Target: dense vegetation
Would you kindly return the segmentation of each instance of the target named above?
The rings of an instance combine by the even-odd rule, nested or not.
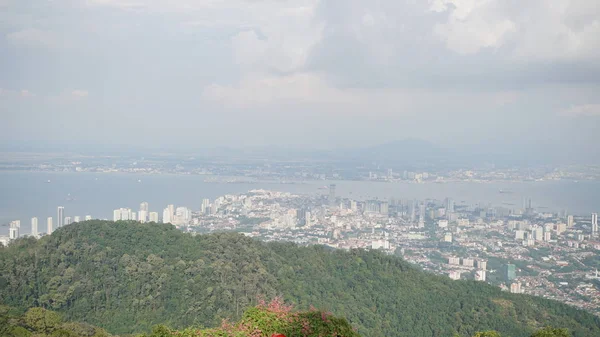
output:
[[[43,337],[47,336],[60,337],[109,337],[110,335],[103,329],[82,323],[64,322],[58,313],[42,308],[30,308],[26,313],[20,314],[16,309],[5,306],[0,306],[0,337]]]
[[[300,309],[308,309],[311,304],[345,317],[365,336],[452,336],[455,332],[462,336],[473,336],[477,331],[497,330],[504,336],[518,337],[531,335],[535,329],[548,325],[568,328],[574,336],[600,336],[600,319],[588,313],[554,301],[502,292],[497,288],[478,282],[455,282],[446,277],[424,273],[398,258],[367,251],[333,251],[317,246],[301,247],[288,243],[264,243],[232,233],[193,236],[183,233],[168,225],[97,221],[90,221],[62,228],[49,237],[17,240],[11,247],[0,249],[0,302],[20,308],[42,307],[61,312],[66,318],[103,327],[113,333],[142,332],[159,323],[179,329],[191,326],[218,326],[225,317],[236,321],[243,318],[244,310],[257,304],[258,299],[282,296],[287,302],[296,303]]]
[[[262,303],[247,310],[239,322],[234,324],[224,321],[219,328],[203,329],[188,328],[181,331],[172,330],[163,325],[155,326],[150,336],[144,335],[138,337],[255,337],[284,336],[295,337],[360,337],[346,319],[333,316],[332,314],[314,309],[305,312],[293,311],[292,306],[284,304],[281,300],[276,298],[267,305]]]

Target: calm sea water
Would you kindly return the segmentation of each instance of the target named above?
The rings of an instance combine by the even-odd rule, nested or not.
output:
[[[56,223],[56,206],[65,206],[65,216],[84,216],[88,214],[96,218],[112,218],[112,209],[123,207],[138,209],[140,202],[147,201],[151,210],[161,213],[168,203],[198,209],[203,198],[213,199],[224,194],[240,193],[259,188],[303,194],[320,194],[329,192],[318,187],[329,185],[329,181],[316,181],[294,184],[264,183],[204,183],[205,176],[170,175],[105,174],[87,173],[6,172],[0,172],[0,224],[5,224],[13,220],[22,220],[21,233],[29,233],[30,217],[39,217],[39,229],[43,232],[46,228],[46,218],[51,215]],[[421,199],[432,198],[441,200],[451,196],[458,205],[462,202],[469,204],[483,203],[511,208],[521,208],[525,198],[532,197],[534,207],[542,210],[567,210],[574,214],[588,214],[594,211],[600,211],[600,182],[594,181],[567,182],[563,181],[508,183],[478,183],[468,182],[415,184],[402,182],[392,183],[357,181],[335,181],[338,196],[360,199],[372,198]],[[1,226],[0,234],[6,234],[9,227]],[[513,193],[499,193],[499,189],[509,190]]]

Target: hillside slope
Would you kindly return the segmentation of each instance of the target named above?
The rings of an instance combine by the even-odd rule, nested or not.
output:
[[[574,336],[600,336],[600,319],[588,313],[557,302],[527,296],[508,294],[484,283],[452,281],[448,278],[424,273],[398,258],[367,251],[331,251],[321,247],[300,247],[287,243],[264,243],[233,233],[225,233],[192,237],[177,230],[169,225],[98,221],[88,221],[63,228],[40,240],[24,239],[0,251],[0,302],[22,308],[41,306],[63,313],[67,318],[103,327],[113,333],[126,333],[146,331],[155,324],[164,324],[177,328],[197,325],[217,327],[225,317],[238,321],[245,309],[256,304],[257,298],[272,298],[280,295],[288,302],[296,303],[300,309],[307,309],[311,304],[345,317],[365,336],[451,336],[456,332],[466,336],[484,330],[497,330],[505,336],[528,336],[537,328],[547,325],[569,328]]]

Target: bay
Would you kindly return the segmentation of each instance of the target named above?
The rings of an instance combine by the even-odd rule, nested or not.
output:
[[[112,209],[126,207],[137,210],[141,202],[148,202],[150,210],[161,213],[168,204],[190,207],[193,211],[199,209],[203,198],[215,199],[221,195],[243,193],[253,189],[263,189],[304,194],[327,194],[329,190],[321,188],[335,182],[337,196],[364,200],[369,198],[390,199],[435,199],[442,200],[447,197],[453,198],[457,204],[480,204],[520,209],[527,198],[531,198],[534,207],[541,211],[555,211],[568,210],[571,214],[584,215],[600,210],[600,181],[484,182],[413,183],[403,182],[339,181],[311,181],[291,183],[266,182],[244,183],[204,182],[207,176],[195,175],[158,175],[114,173],[46,172],[0,172],[0,224],[4,225],[13,220],[21,220],[21,233],[30,233],[30,217],[39,217],[39,231],[44,232],[46,228],[46,218],[52,216],[56,224],[56,210],[58,206],[65,206],[65,216],[80,216],[91,215],[95,218],[112,218]],[[8,232],[8,226],[1,226],[0,233],[4,235]],[[499,193],[500,189],[511,193]]]

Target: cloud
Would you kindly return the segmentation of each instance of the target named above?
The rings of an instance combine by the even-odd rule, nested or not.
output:
[[[600,116],[600,104],[585,104],[581,105],[575,105],[565,110],[561,111],[559,115],[564,116],[570,117],[591,116]]]
[[[14,44],[27,46],[30,47],[46,47],[50,48],[57,47],[59,43],[58,37],[51,32],[37,29],[33,28],[29,28],[6,34],[6,39]]]
[[[509,18],[497,15],[497,7],[494,1],[471,1],[451,0],[446,3],[445,10],[450,12],[446,22],[435,24],[433,28],[434,33],[445,42],[447,47],[451,50],[461,54],[470,54],[478,52],[485,48],[497,49],[503,46],[506,41],[517,31],[517,25]],[[431,8],[435,10],[440,5],[435,5]]]
[[[321,2],[317,10],[316,22],[324,25],[323,37],[310,54],[308,68],[327,74],[336,85],[363,87],[415,86],[449,88],[463,87],[468,90],[526,87],[549,83],[600,81],[600,11],[592,0],[558,0],[551,3],[540,0],[523,2],[498,0],[459,0],[401,1],[385,0],[374,2],[348,0]]]

